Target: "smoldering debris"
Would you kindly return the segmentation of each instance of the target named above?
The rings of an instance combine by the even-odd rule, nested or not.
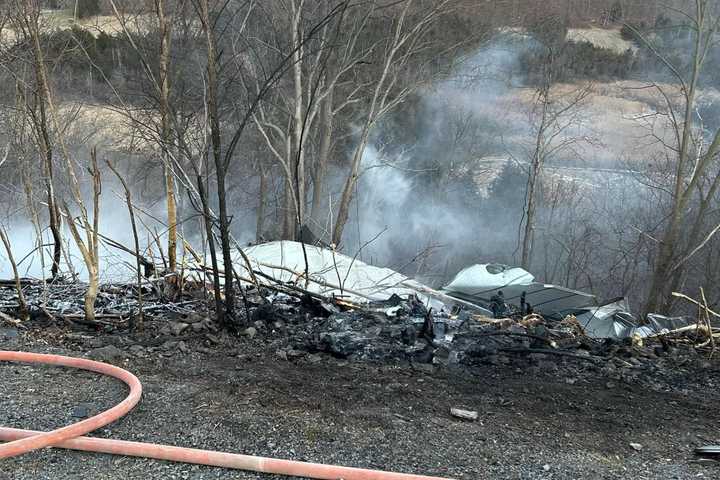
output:
[[[190,288],[180,297],[174,294],[173,279],[169,277],[149,278],[139,287],[134,283],[108,283],[101,285],[95,306],[96,314],[96,322],[84,322],[84,298],[87,285],[78,281],[69,281],[61,278],[46,282],[36,279],[26,278],[20,279],[21,287],[27,303],[28,310],[27,314],[30,318],[41,319],[66,324],[77,323],[99,327],[127,328],[140,311],[145,315],[171,318],[206,311],[204,298]],[[0,311],[17,314],[20,304],[14,280],[0,280]],[[138,292],[142,289],[142,308],[140,309]]]
[[[439,311],[459,306],[488,315],[490,311],[476,304],[452,297],[443,292],[431,288],[392,269],[374,266],[329,248],[290,241],[276,241],[253,246],[243,250],[249,261],[249,266],[242,257],[236,260],[240,274],[247,278],[257,275],[264,284],[286,284],[301,285],[309,292],[360,303],[383,301],[394,295],[404,296],[415,295],[429,308]]]
[[[239,344],[238,335],[252,342],[261,342],[286,361],[326,354],[343,360],[386,363],[405,362],[437,368],[469,368],[483,364],[498,365],[560,361],[590,364],[600,368],[621,362],[633,365],[652,363],[678,350],[710,353],[720,332],[708,319],[695,321],[652,316],[651,323],[617,331],[617,317],[627,314],[621,301],[602,306],[587,305],[594,297],[584,293],[534,282],[533,276],[524,270],[497,265],[476,265],[465,270],[441,292],[432,289],[391,270],[374,267],[326,248],[287,242],[275,242],[248,249],[237,269],[241,281],[238,314],[231,325],[217,325],[211,307],[212,283],[174,275],[152,277],[139,284],[106,284],[101,287],[96,306],[96,322],[83,321],[84,285],[76,282],[20,280],[31,319],[73,330],[91,328],[122,336],[133,329],[133,319],[142,311],[151,340],[144,342],[162,353],[208,351],[222,343]],[[0,282],[0,309],[6,318],[17,317],[18,297],[14,281]],[[148,354],[148,350],[138,345],[128,345],[129,352]],[[600,335],[599,321],[607,323],[607,335]],[[187,272],[204,271],[199,264]],[[13,320],[12,326],[18,328],[23,322]],[[138,294],[143,295],[141,309]],[[193,339],[201,342],[193,347]]]
[[[693,321],[686,317],[667,317],[656,314],[649,314],[645,322],[641,322],[632,314],[626,298],[618,298],[600,303],[594,295],[560,286],[536,282],[533,275],[521,268],[498,264],[478,264],[462,269],[442,291],[453,297],[459,298],[490,309],[496,317],[507,314],[524,316],[534,312],[547,319],[558,321],[572,317],[578,322],[586,336],[597,339],[618,339],[634,337],[647,337],[665,333],[692,325]]]

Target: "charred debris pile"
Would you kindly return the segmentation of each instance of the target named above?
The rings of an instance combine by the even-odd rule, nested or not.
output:
[[[698,318],[670,318],[652,314],[643,322],[638,322],[628,311],[622,298],[600,306],[590,294],[539,283],[525,270],[498,265],[474,265],[463,270],[443,290],[435,290],[390,269],[373,266],[326,248],[285,241],[258,245],[245,250],[246,259],[238,259],[238,276],[245,280],[240,297],[239,320],[229,329],[216,324],[209,309],[211,292],[201,268],[189,268],[182,278],[175,275],[147,279],[143,284],[104,284],[97,298],[95,323],[86,322],[83,317],[84,285],[72,282],[20,279],[21,288],[31,321],[59,324],[77,332],[88,328],[119,335],[137,328],[138,312],[142,310],[145,335],[155,339],[140,345],[125,345],[131,354],[146,355],[171,351],[189,352],[195,343],[196,350],[209,352],[214,344],[237,342],[236,334],[265,344],[285,360],[317,358],[317,354],[328,354],[341,359],[375,362],[409,362],[422,366],[461,367],[481,364],[508,365],[523,363],[539,366],[561,363],[591,364],[600,369],[649,365],[680,355],[703,358],[711,356],[720,332],[712,323],[719,315],[702,303],[685,296],[698,307]],[[20,330],[25,322],[18,320],[20,304],[16,281],[0,281],[0,322]]]

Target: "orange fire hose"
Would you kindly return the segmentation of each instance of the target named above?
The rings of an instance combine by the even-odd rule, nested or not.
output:
[[[113,408],[80,422],[49,432],[42,432],[0,427],[0,441],[10,443],[0,444],[0,459],[12,457],[34,450],[50,446],[69,449],[149,458],[259,472],[326,480],[451,480],[444,478],[388,472],[245,455],[136,442],[86,437],[81,436],[113,422],[128,413],[140,400],[142,387],[136,376],[126,370],[107,364],[85,359],[62,356],[0,350],[0,361],[35,363],[78,368],[114,377],[126,383],[130,389],[127,398]]]

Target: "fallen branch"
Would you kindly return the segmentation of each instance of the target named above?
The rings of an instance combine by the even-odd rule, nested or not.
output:
[[[545,349],[535,348],[501,348],[497,351],[512,353],[533,353],[548,354],[567,357],[580,359],[595,363],[600,362],[601,359],[591,356],[582,355],[560,350]]]
[[[553,340],[540,336],[536,335],[518,332],[509,332],[499,331],[497,332],[493,332],[483,333],[476,336],[481,337],[504,336],[514,336],[528,338],[533,339],[547,343],[550,347],[554,348],[558,347],[557,343]]]
[[[699,323],[694,324],[690,325],[676,329],[658,333],[649,336],[646,338],[657,338],[679,333],[694,331],[697,331],[704,326]]]
[[[677,292],[672,292],[672,296],[686,300],[692,303],[701,308],[705,309],[706,307],[699,302],[681,293]],[[707,312],[718,318],[720,318],[720,314],[708,308],[707,307]]]
[[[23,319],[27,319],[28,315],[28,308],[21,284],[17,266],[12,251],[10,242],[7,233],[4,228],[5,227],[0,226],[0,239],[4,245],[10,263],[13,271],[15,287],[18,296],[19,312]]]
[[[19,319],[16,319],[0,311],[0,320],[9,324],[17,328],[26,328]]]
[[[710,357],[712,358],[716,347],[712,329],[712,325],[710,320],[710,316],[708,304],[705,294],[704,290],[702,287],[700,290],[703,304],[704,314],[704,318],[706,326],[708,331],[709,341],[711,348]]]

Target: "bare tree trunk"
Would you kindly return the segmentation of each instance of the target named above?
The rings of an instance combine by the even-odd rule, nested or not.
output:
[[[16,290],[18,296],[19,312],[21,319],[26,320],[29,313],[25,297],[23,292],[17,267],[12,251],[10,242],[4,227],[0,227],[0,239],[3,243],[8,256],[8,261],[10,262],[13,272],[15,282]]]
[[[539,99],[542,111],[540,124],[536,138],[535,147],[531,161],[526,197],[525,223],[521,255],[521,267],[527,270],[530,269],[530,265],[532,258],[532,251],[535,221],[537,187],[542,172],[542,168],[544,161],[544,137],[547,119],[549,86],[546,86]]]
[[[296,226],[292,239],[297,240],[301,232],[304,221],[304,213],[306,197],[305,192],[305,155],[303,142],[305,133],[304,104],[302,72],[303,47],[301,43],[302,35],[300,29],[300,22],[305,0],[291,0],[293,13],[292,34],[293,62],[292,67],[294,92],[293,145],[295,155],[294,176],[295,192],[297,197],[295,201],[296,207],[294,214],[293,222]]]
[[[325,99],[321,110],[322,118],[322,126],[320,142],[320,147],[313,174],[313,193],[311,211],[311,219],[312,223],[315,227],[323,225],[322,217],[323,215],[322,208],[324,195],[325,179],[332,143],[333,125],[333,93],[331,90]]]
[[[207,72],[208,76],[207,93],[207,101],[210,123],[212,150],[217,183],[218,215],[220,231],[220,238],[225,275],[224,280],[225,306],[224,311],[218,312],[218,318],[221,323],[226,323],[229,319],[234,317],[235,301],[232,272],[233,268],[230,239],[229,222],[227,213],[226,190],[226,166],[222,155],[221,134],[218,107],[218,77],[217,56],[213,29],[210,18],[208,0],[199,0],[201,21],[207,44]],[[212,235],[212,231],[209,231],[209,239]]]
[[[216,247],[213,230],[213,219],[215,218],[209,204],[209,196],[206,181],[210,173],[203,174],[201,163],[194,160],[192,156],[192,150],[185,141],[184,136],[184,132],[178,131],[177,138],[180,148],[187,157],[188,163],[192,169],[195,179],[196,196],[191,196],[190,200],[194,207],[201,213],[202,219],[202,225],[205,231],[208,249],[210,256],[213,280],[213,294],[216,312],[223,312],[223,307],[222,294],[220,282],[220,272],[218,264]],[[200,201],[200,207],[195,203],[194,198]],[[202,148],[201,151],[206,152],[208,148]],[[207,274],[207,270],[203,269],[204,274]],[[205,257],[201,261],[206,262]],[[188,184],[191,179],[187,178]],[[203,252],[205,243],[203,241]],[[207,164],[207,160],[203,163]]]
[[[528,182],[526,210],[525,213],[525,222],[521,258],[521,267],[529,271],[532,258],[532,251],[534,232],[534,228],[536,205],[536,186],[538,179],[539,170],[537,166],[533,165]]]
[[[165,179],[168,227],[168,243],[167,247],[168,259],[168,267],[170,272],[176,272],[177,240],[177,209],[175,193],[175,183],[170,161],[168,157],[168,149],[171,141],[169,96],[170,92],[170,77],[169,70],[172,27],[165,14],[165,0],[156,0],[156,9],[158,20],[158,24],[161,36],[159,62],[160,100],[161,134],[161,145],[162,157]]]
[[[332,242],[339,246],[344,229],[347,222],[356,185],[359,178],[361,162],[373,127],[380,118],[405,98],[417,85],[406,86],[396,93],[394,97],[390,96],[398,81],[398,73],[401,69],[423,43],[422,39],[427,29],[447,6],[448,0],[439,0],[430,8],[423,11],[423,16],[411,25],[408,25],[408,13],[414,2],[407,0],[394,19],[394,26],[386,43],[386,49],[381,72],[374,86],[357,144],[352,155],[350,171],[345,181],[332,234]]]
[[[266,204],[267,182],[267,177],[265,168],[260,161],[259,164],[259,174],[260,180],[258,197],[258,202],[256,224],[256,243],[261,243],[264,239],[264,224]]]
[[[351,164],[351,170],[345,182],[339,203],[337,216],[333,230],[332,239],[332,243],[336,245],[340,245],[344,228],[348,220],[355,186],[359,178],[359,172],[362,158],[369,138],[370,126],[368,125],[362,135],[358,146],[355,151]]]
[[[35,128],[43,161],[44,180],[47,198],[49,226],[53,240],[53,263],[51,269],[51,278],[56,278],[58,274],[62,253],[61,216],[55,192],[54,179],[53,152],[47,110],[51,100],[44,63],[44,57],[40,43],[38,26],[39,18],[39,9],[27,3],[22,20],[32,43],[33,57],[36,85],[36,99],[37,111],[28,105],[28,110]]]
[[[204,225],[207,236],[208,249],[211,257],[211,266],[213,273],[213,289],[216,312],[219,322],[224,319],[223,315],[224,309],[222,300],[218,260],[213,232],[212,220],[213,218],[209,205],[208,194],[204,184],[204,179],[199,175],[196,180],[197,181],[198,195],[200,198],[203,216]]]
[[[295,239],[296,235],[296,218],[295,193],[289,182],[293,181],[291,177],[284,183],[283,206],[282,211],[283,239]]]
[[[93,180],[93,216],[92,225],[90,225],[88,216],[80,195],[79,185],[75,179],[72,186],[75,200],[81,210],[80,223],[85,232],[85,240],[81,235],[72,217],[69,207],[65,205],[65,212],[69,219],[68,226],[82,256],[88,272],[88,287],[85,295],[84,304],[85,319],[89,321],[95,321],[95,303],[99,289],[99,233],[98,229],[101,189],[101,181],[100,172],[97,165],[97,156],[95,148],[91,149],[91,172]],[[73,178],[74,173],[70,173]]]
[[[115,168],[109,160],[105,162],[121,183],[124,190],[125,198],[133,234],[136,264],[136,277],[138,293],[138,311],[136,317],[131,323],[131,329],[143,330],[144,322],[143,307],[142,284],[142,269],[143,267],[140,252],[140,247],[139,240],[132,201],[131,192],[125,180]]]
[[[70,220],[68,224],[86,265],[89,277],[89,284],[85,299],[85,315],[90,322],[95,319],[94,304],[97,295],[99,279],[98,239],[99,199],[101,192],[100,175],[97,165],[95,148],[91,151],[93,184],[93,225],[90,224],[89,216],[82,198],[79,181],[76,174],[74,165],[63,137],[63,131],[60,126],[57,109],[54,102],[40,43],[40,30],[38,5],[26,4],[23,21],[32,40],[35,59],[35,66],[39,93],[42,97],[41,104],[46,105],[53,128],[65,162],[65,168],[70,180],[70,189],[76,204],[80,210],[80,220],[86,235],[85,241],[81,238],[69,209],[65,204],[65,212]],[[60,211],[56,206],[51,215]]]
[[[671,275],[668,288],[665,291],[674,292],[678,291],[681,284],[685,277],[684,273],[686,269],[685,264],[692,254],[689,250],[699,243],[704,222],[712,206],[712,202],[720,188],[720,174],[714,178],[710,187],[704,195],[704,197],[701,201],[697,211],[696,217],[691,230],[687,238],[687,246],[682,253],[687,257],[675,261],[674,265],[668,273]],[[665,295],[661,311],[670,312],[677,298],[672,295]]]
[[[683,85],[684,105],[683,120],[682,124],[673,124],[679,143],[677,147],[677,163],[675,169],[675,182],[672,200],[672,209],[667,226],[659,244],[655,266],[651,279],[647,302],[644,309],[645,314],[655,312],[668,313],[666,299],[672,294],[667,287],[673,284],[672,276],[683,276],[684,266],[680,265],[673,269],[673,263],[685,253],[678,251],[680,235],[687,208],[703,175],[707,173],[711,163],[720,149],[720,130],[716,131],[712,143],[703,154],[699,154],[689,176],[687,173],[692,149],[697,89],[698,82],[704,61],[716,35],[720,19],[711,17],[711,2],[707,0],[696,0],[694,14],[688,16],[694,24],[693,30],[695,38],[692,54],[692,70],[689,81],[685,82],[679,72],[659,53],[651,47],[652,51],[659,57]],[[640,36],[641,40],[649,45],[644,37]],[[671,119],[675,119],[674,111]],[[668,105],[672,112],[672,105]]]

